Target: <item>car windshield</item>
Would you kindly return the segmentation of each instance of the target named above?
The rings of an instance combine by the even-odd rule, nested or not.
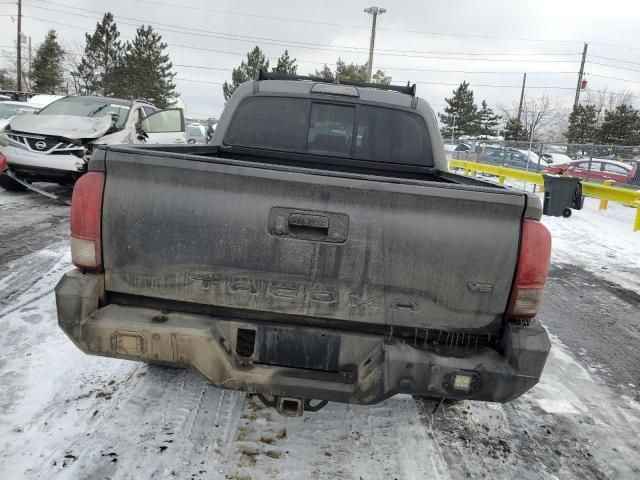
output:
[[[38,110],[38,108],[26,104],[22,105],[10,104],[0,102],[0,119],[5,119],[10,118],[17,115],[21,115],[25,113],[32,113]]]
[[[65,115],[83,117],[94,117],[96,118],[114,114],[118,116],[116,127],[121,128],[125,125],[131,106],[107,98],[103,99],[76,97],[67,97],[56,101],[44,108],[38,113],[41,115]]]

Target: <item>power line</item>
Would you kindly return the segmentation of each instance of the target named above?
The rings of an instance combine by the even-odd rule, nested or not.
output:
[[[495,36],[471,34],[426,31],[386,27],[384,28],[380,27],[379,30],[407,33],[418,34],[441,36],[449,36],[498,40],[505,40],[550,43],[562,43],[581,44],[584,42],[570,40],[540,39]],[[274,20],[281,21],[316,24],[334,26],[345,28],[350,28],[369,29],[369,26],[337,23],[290,18],[236,12],[199,7],[192,7],[188,7],[193,10],[207,11],[232,15],[244,16]],[[173,4],[147,0],[134,0],[134,1],[156,5],[180,8],[184,9],[184,7]]]
[[[214,70],[231,71],[234,69],[232,68],[214,67],[195,65],[174,64],[175,67],[188,68],[192,68],[210,70]]]
[[[477,74],[517,74],[521,76],[522,72],[512,71],[480,71],[458,70],[423,69],[415,68],[409,68],[385,66],[376,67],[385,71],[391,70],[406,71],[412,71],[436,73],[454,73]],[[174,64],[176,67],[201,69],[210,70],[233,70],[233,68],[214,67],[202,65]],[[566,72],[527,72],[530,74],[542,74],[546,75],[557,74],[574,74],[577,72],[571,71]],[[328,64],[325,62],[310,62],[296,59],[296,62],[305,63],[311,63],[332,65],[336,64]],[[269,57],[269,59],[276,59],[276,57]]]
[[[590,61],[591,60],[587,60],[587,62],[593,65],[598,65],[617,69],[629,71],[638,72],[640,73],[640,70],[631,68],[608,64]]]
[[[214,38],[247,43],[261,42],[265,44],[293,48],[300,48],[314,50],[324,50],[339,53],[350,53],[361,54],[367,51],[360,47],[334,45],[284,40],[265,37],[260,37],[232,34],[188,27],[172,25],[117,15],[118,18],[163,27],[158,30],[199,37]],[[449,60],[506,62],[532,63],[571,63],[571,60],[512,59],[476,58],[452,58],[453,52],[436,52],[448,56],[414,55],[410,53],[422,53],[419,51],[388,50],[390,51],[380,51],[379,55],[397,57],[419,58]],[[96,20],[95,17],[67,11],[34,5],[29,5],[34,8]],[[70,6],[44,0],[37,0],[42,2],[97,14],[102,13],[94,10]],[[135,27],[139,25],[118,21],[122,24]],[[405,53],[389,53],[391,52],[407,52]],[[563,53],[560,55],[576,55]]]
[[[267,19],[271,20],[292,22],[313,24],[320,25],[335,26],[343,28],[355,28],[368,29],[370,26],[362,25],[353,25],[329,22],[281,17],[239,12],[235,12],[224,10],[210,8],[189,6],[188,9],[193,10],[204,11],[223,14],[249,17]],[[177,8],[184,10],[185,7],[181,5],[145,0],[132,0],[140,3]]]
[[[608,57],[595,55],[591,54],[590,57],[593,58],[615,61],[617,62],[631,64],[636,65],[640,65],[640,62],[636,62]]]
[[[471,84],[473,88],[479,87],[480,88],[486,87],[487,88],[516,88],[520,89],[522,85],[505,85],[483,84]],[[217,82],[205,80],[192,79],[179,77],[176,77],[175,80],[189,82],[217,85],[223,85],[225,82]],[[527,86],[526,89],[538,89],[561,90],[568,90],[573,91],[574,87],[546,86]],[[459,86],[459,83],[424,82],[418,81],[410,83],[429,85],[454,86]],[[640,98],[640,96],[623,94],[613,92],[609,92],[605,90],[589,89],[588,91],[599,93],[605,93],[613,95],[626,96],[633,98]],[[405,84],[408,82],[399,80],[391,83]],[[438,106],[433,104],[432,104],[434,106]]]
[[[203,80],[191,79],[176,77],[175,80],[182,81],[200,83],[211,84],[218,85],[222,85],[225,83],[223,82],[219,82],[207,81]]]
[[[515,88],[520,89],[522,85],[506,85],[484,84],[470,84],[470,87],[476,88],[477,87],[502,88]],[[527,86],[526,89],[548,89],[569,90],[573,90],[573,87],[547,86]],[[422,81],[416,81],[411,83],[430,85],[455,86],[459,86],[460,83],[429,82]],[[392,83],[399,83],[406,84],[407,81],[396,80]]]
[[[625,45],[615,44],[603,43],[595,42],[589,42],[593,44],[593,45],[597,45],[607,47],[624,49],[633,50],[640,50],[640,47],[633,47]]]
[[[591,73],[587,73],[586,76],[591,76],[601,78],[611,79],[616,80],[640,84],[640,81],[616,77],[614,77],[602,75]]]
[[[454,33],[416,30],[386,27],[379,30],[396,32],[417,34],[439,36],[449,36],[497,40],[503,40],[527,42],[548,43],[577,44],[582,44],[583,42],[574,40],[556,39],[547,39],[520,37],[507,37],[475,34],[463,33],[458,32]],[[300,19],[286,17],[272,16],[239,12],[200,7],[188,6],[190,10],[206,11],[225,14],[281,21],[313,24],[320,25],[334,26],[342,28],[349,28],[368,29],[369,27],[365,25],[358,25]],[[592,44],[601,46],[635,50],[640,50],[640,48],[625,45],[591,42]],[[184,6],[160,2],[155,2],[147,0],[133,0],[142,3],[184,9]],[[0,4],[14,4],[17,2],[0,2]],[[69,8],[80,9],[80,7],[74,6],[66,6]],[[539,54],[542,55],[564,55],[562,54]]]

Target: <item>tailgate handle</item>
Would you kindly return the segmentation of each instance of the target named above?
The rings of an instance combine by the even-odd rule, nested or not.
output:
[[[304,236],[313,239],[324,239],[328,237],[329,233],[329,218],[326,216],[309,214],[293,213],[289,215],[288,222],[289,232],[296,236]]]
[[[329,224],[329,219],[327,216],[307,214],[302,214],[296,213],[290,215],[288,221],[289,227],[298,228],[304,228],[311,229],[324,230],[328,234]]]
[[[302,210],[284,207],[273,207],[269,216],[269,230],[271,234],[283,238],[292,238],[303,240],[336,243],[343,243],[348,239],[349,219],[346,214],[321,211]]]

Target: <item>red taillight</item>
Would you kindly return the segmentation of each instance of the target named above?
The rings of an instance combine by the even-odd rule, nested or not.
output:
[[[542,294],[549,271],[551,251],[551,236],[547,228],[540,221],[525,219],[523,225],[521,246],[515,281],[510,296],[507,312],[507,318],[534,318],[541,302]]]
[[[5,156],[1,153],[0,154],[0,174],[2,174],[6,169],[7,171],[7,160]]]
[[[102,268],[101,235],[101,215],[102,201],[105,177],[103,172],[89,172],[81,177],[76,183],[73,191],[71,207],[71,250],[73,263],[79,268],[86,270],[97,271]]]

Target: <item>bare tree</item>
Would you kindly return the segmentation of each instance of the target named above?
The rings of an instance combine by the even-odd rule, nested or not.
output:
[[[65,51],[64,64],[65,78],[67,85],[67,93],[83,94],[77,71],[78,73],[78,68],[84,49],[84,45],[76,39],[75,41],[66,43],[63,47]]]
[[[523,105],[521,117],[521,122],[523,129],[526,133],[528,138],[532,138],[536,140],[542,137],[546,137],[555,141],[561,139],[561,132],[565,132],[569,113],[568,109],[563,107],[554,99],[545,93],[540,97],[527,97]],[[506,122],[513,120],[517,117],[518,107],[518,103],[514,102],[513,107],[497,106]]]
[[[15,49],[2,49],[0,52],[0,57],[2,64],[7,76],[10,78],[16,79],[17,75],[17,62]],[[29,61],[23,61],[22,66],[22,90],[27,91],[31,91],[31,82],[29,76]],[[28,59],[28,55],[24,58]]]
[[[595,91],[591,90],[587,90],[582,103],[593,105],[596,107],[596,123],[598,127],[603,123],[605,111],[614,111],[619,105],[631,105],[633,97],[632,92],[624,90],[618,91],[609,91],[607,86],[601,90]]]

